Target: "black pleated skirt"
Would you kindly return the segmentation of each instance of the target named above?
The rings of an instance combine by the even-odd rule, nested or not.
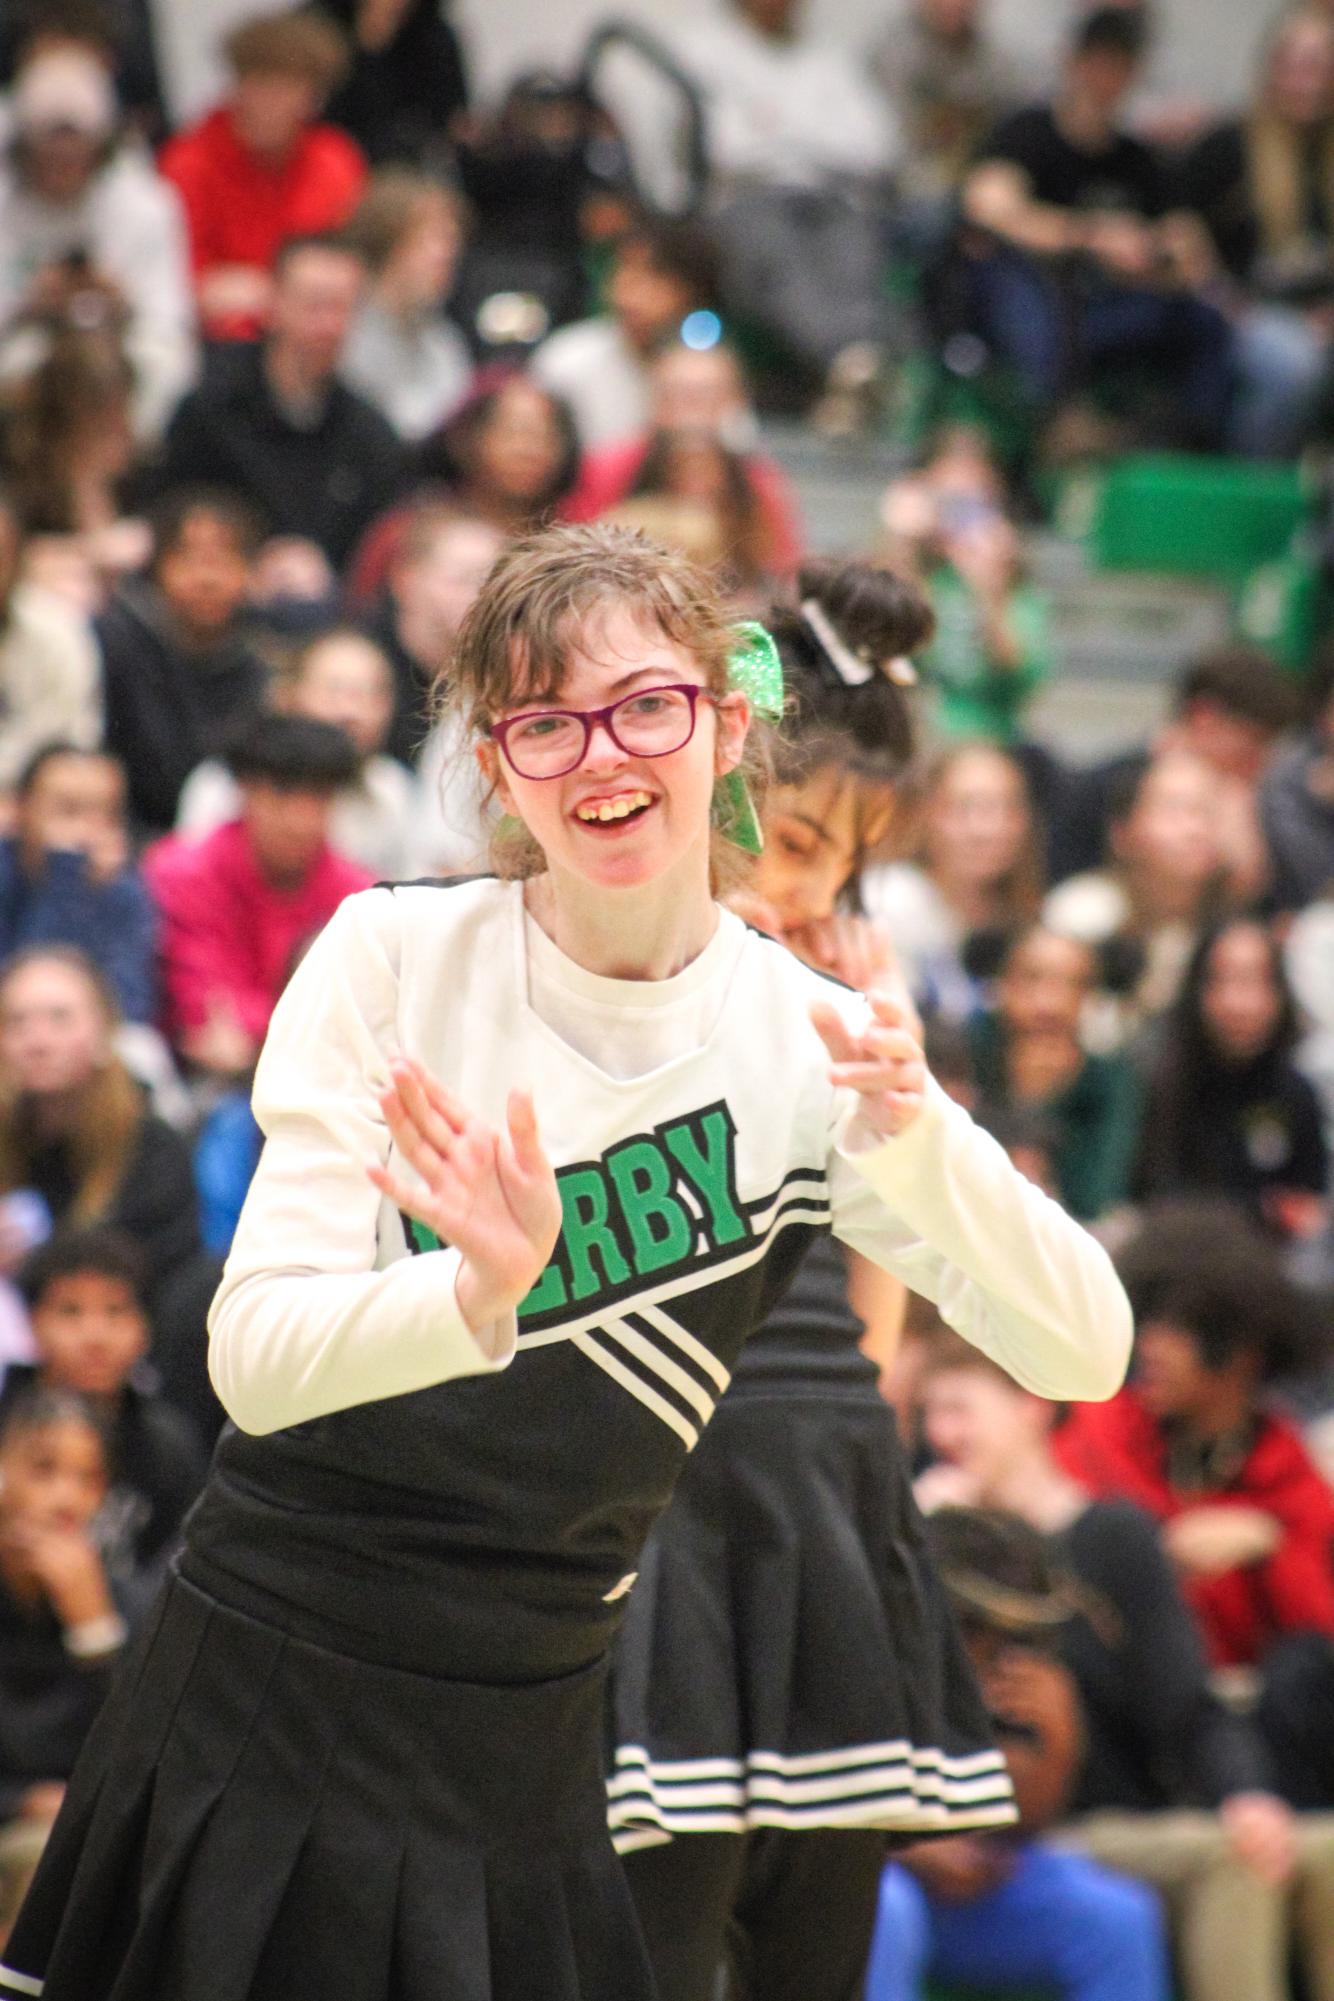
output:
[[[87,1745],[0,1970],[0,1996],[53,2001],[650,2001],[652,1985],[632,1907],[607,1833],[602,1763],[602,1666],[554,1681],[508,1687],[446,1681],[360,1662],[300,1641],[221,1604],[177,1577],[129,1658]]]
[[[1016,1818],[1009,1778],[932,1564],[891,1415],[873,1389],[865,1395],[727,1395],[691,1457],[671,1503],[650,1538],[615,1649],[610,1692],[610,1824],[622,1853],[682,1833],[873,1826],[912,1839],[929,1834],[1010,1824]]]

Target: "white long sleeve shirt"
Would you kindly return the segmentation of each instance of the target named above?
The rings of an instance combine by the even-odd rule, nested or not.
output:
[[[303,963],[276,1011],[256,1080],[255,1109],[268,1139],[212,1313],[211,1372],[222,1401],[242,1429],[270,1433],[334,1411],[521,1362],[528,1348],[568,1340],[651,1411],[661,1402],[662,1360],[606,1329],[629,1313],[685,1314],[723,1372],[748,1328],[713,1329],[707,1303],[719,1279],[762,1263],[786,1228],[828,1222],[838,1236],[939,1304],[945,1318],[1028,1387],[1050,1398],[1104,1398],[1121,1383],[1131,1344],[1128,1306],[1104,1252],[933,1085],[921,1115],[902,1136],[879,1142],[861,1132],[855,1099],[829,1085],[827,1055],[806,1014],[813,998],[831,999],[859,1022],[865,1005],[725,913],[707,950],[672,981],[607,981],[573,964],[525,918],[520,887],[482,880],[462,885],[370,891],[348,899]],[[498,1124],[512,1084],[533,1090],[543,1139],[561,1181],[567,1223],[552,1263],[513,1323],[473,1336],[455,1302],[456,1253],[434,1247],[415,1255],[402,1218],[366,1178],[365,1166],[394,1156],[375,1097],[397,1053],[417,1055],[482,1116]],[[689,1446],[715,1400],[709,1393],[670,1401],[668,1424]]]
[[[856,1100],[830,1086],[827,1054],[807,1016],[818,995],[860,1020],[865,1004],[723,912],[709,946],[673,980],[608,981],[571,962],[527,920],[520,886],[486,880],[370,891],[348,899],[306,957],[274,1015],[254,1095],[266,1143],[211,1316],[211,1374],[233,1419],[187,1533],[182,1574],[221,1599],[317,1644],[431,1675],[512,1682],[574,1672],[604,1652],[646,1536],[725,1389],[743,1343],[776,1301],[815,1233],[828,1229],[938,1302],[945,1317],[1031,1389],[1054,1398],[1103,1398],[1119,1385],[1129,1353],[1130,1312],[1105,1254],[938,1090],[903,1136],[861,1145]],[[498,1126],[512,1085],[528,1086],[561,1191],[563,1229],[546,1271],[507,1322],[473,1334],[456,1304],[457,1257],[380,1198],[364,1167],[395,1158],[375,1096],[395,1053],[416,1055],[480,1115]]]

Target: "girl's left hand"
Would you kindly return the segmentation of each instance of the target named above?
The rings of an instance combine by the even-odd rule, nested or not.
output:
[[[898,960],[888,929],[874,918],[839,911],[784,934],[784,943],[808,964],[825,971],[862,994],[878,993],[891,999],[899,1006],[903,1026],[922,1041],[922,1024]]]
[[[919,1036],[914,1032],[902,1002],[890,994],[874,990],[866,996],[874,1019],[860,1034],[854,1034],[835,1007],[820,1001],[811,1006],[810,1017],[833,1060],[829,1075],[834,1086],[852,1089],[860,1096],[859,1114],[868,1127],[884,1138],[901,1134],[921,1113],[925,1095],[926,1068]]]

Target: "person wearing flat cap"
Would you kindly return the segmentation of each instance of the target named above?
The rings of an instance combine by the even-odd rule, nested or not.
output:
[[[926,1978],[987,1991],[1038,1986],[1074,2001],[1169,2001],[1169,1957],[1161,1907],[1154,1892],[1078,1854],[1063,1851],[1038,1837],[1061,1817],[1072,1792],[1083,1751],[1083,1724],[1076,1684],[1054,1653],[1056,1640],[1076,1609],[1074,1595],[1054,1570],[1043,1537],[1024,1520],[998,1510],[945,1507],[928,1519],[928,1543],[1006,1758],[1020,1811],[1019,1829],[1005,1833],[958,1835],[909,1847],[885,1871],[864,2001],[917,2001]]]

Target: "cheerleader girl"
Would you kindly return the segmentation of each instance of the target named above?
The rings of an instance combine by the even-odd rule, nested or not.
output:
[[[211,1317],[211,1375],[231,1416],[175,1575],[93,1733],[0,1970],[0,1996],[82,2001],[650,2001],[653,1977],[607,1828],[601,1733],[605,1662],[649,1530],[757,1326],[816,1231],[825,1227],[938,1302],[952,1323],[1041,1395],[1103,1398],[1120,1384],[1129,1352],[1129,1313],[1106,1256],[932,1085],[892,997],[845,993],[717,904],[712,849],[751,832],[743,781],[750,707],[735,673],[768,697],[763,646],[744,653],[707,578],[627,531],[594,527],[543,530],[502,554],[463,627],[450,687],[477,733],[479,761],[506,815],[496,878],[372,890],[348,898],[302,962],[275,1014],[254,1087],[266,1144]]]
[[[889,1829],[903,1836],[1002,1825],[1014,1818],[1010,1784],[933,1571],[891,1414],[858,1342],[864,1327],[848,1297],[874,1312],[877,1302],[862,1260],[821,1232],[806,1253],[788,1293],[741,1352],[712,1426],[686,1464],[672,1504],[649,1540],[613,1658],[610,1813],[663,2001],[709,2001],[729,1945],[740,1987],[772,2001],[847,2001],[861,1993]],[[801,611],[773,616],[790,704],[748,912],[812,965],[858,984],[894,985],[893,959],[882,933],[851,912],[862,855],[881,838],[892,811],[894,782],[912,750],[905,657],[930,638],[931,612],[913,589],[883,570],[859,563],[809,565],[800,578]]]

